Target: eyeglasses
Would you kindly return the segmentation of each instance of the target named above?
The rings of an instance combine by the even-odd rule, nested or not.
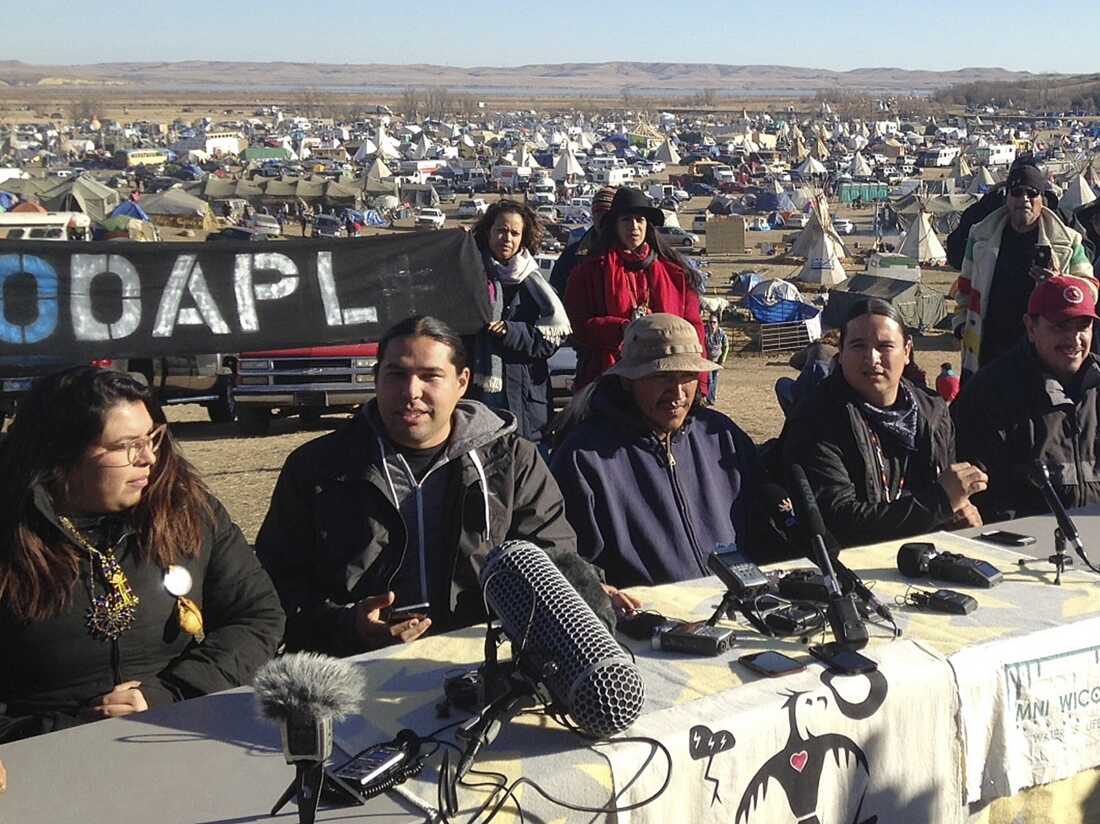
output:
[[[1009,194],[1018,198],[1026,196],[1031,199],[1038,198],[1041,194],[1039,190],[1029,187],[1018,186],[1009,190]]]
[[[104,454],[117,454],[120,459],[125,455],[125,463],[109,464],[113,466],[126,466],[135,465],[147,450],[153,452],[154,458],[158,454],[160,446],[167,431],[167,424],[160,424],[148,435],[128,440],[114,446],[104,447]]]

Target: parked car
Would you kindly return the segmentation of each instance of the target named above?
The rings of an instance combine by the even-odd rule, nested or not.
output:
[[[441,229],[445,223],[446,218],[442,211],[437,208],[429,208],[425,207],[418,210],[416,214],[414,223],[417,228],[422,228]]]
[[[784,224],[786,228],[805,228],[808,224],[809,221],[806,215],[800,213],[796,213],[785,219]]]
[[[255,229],[271,236],[280,236],[282,232],[281,226],[276,218],[270,215],[256,214],[246,220],[244,225],[249,228]]]
[[[487,202],[481,198],[465,199],[458,203],[457,216],[460,218],[475,218],[485,214],[488,208]]]
[[[703,212],[696,215],[692,220],[691,231],[698,234],[706,232],[707,216],[706,212]]]
[[[264,241],[273,240],[272,236],[260,230],[247,227],[228,227],[218,231],[208,234],[206,240],[211,241]]]
[[[692,197],[697,196],[713,196],[716,192],[716,188],[708,184],[695,182],[688,182],[681,191]]]
[[[855,229],[853,222],[846,218],[833,218],[833,225],[835,229],[839,234],[848,235],[852,234]]]
[[[440,187],[435,187],[437,195],[441,203],[446,202],[453,202],[456,200],[457,196],[456,192],[451,188],[447,187]]]
[[[701,248],[702,244],[700,238],[694,234],[676,226],[663,226],[655,228],[657,233],[666,243],[672,246],[690,250]]]
[[[333,215],[319,214],[315,219],[313,229],[313,237],[343,237],[347,236],[346,228],[340,219]]]
[[[541,205],[535,208],[536,215],[542,220],[550,222],[557,222],[559,218],[558,210],[554,206],[548,205]]]

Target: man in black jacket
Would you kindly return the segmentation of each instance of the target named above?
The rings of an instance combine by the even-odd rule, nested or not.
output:
[[[1090,350],[1096,313],[1096,295],[1076,278],[1054,277],[1035,287],[1024,320],[1028,337],[980,372],[965,387],[951,407],[956,426],[959,458],[985,464],[990,478],[988,490],[974,500],[986,521],[999,521],[1048,511],[1039,491],[1027,480],[1028,471],[1037,461],[1046,466],[1066,507],[1077,507],[1100,502],[1100,479],[1095,471],[1098,463],[1100,361]]]
[[[978,467],[955,461],[954,432],[946,405],[937,395],[902,378],[913,349],[910,338],[895,306],[877,298],[855,304],[841,332],[839,367],[790,413],[780,437],[784,465],[801,464],[817,498],[826,525],[843,546],[854,546],[921,534],[947,527],[981,524],[977,509],[969,502],[969,496],[985,488],[985,475]]]
[[[553,560],[576,554],[576,535],[566,519],[562,495],[534,445],[518,436],[513,415],[462,398],[470,378],[461,341],[444,323],[432,318],[413,316],[388,331],[379,344],[375,400],[364,406],[347,427],[295,449],[284,465],[256,543],[256,553],[274,581],[287,613],[287,647],[347,656],[398,641],[413,641],[434,625],[437,630],[465,626],[485,619],[477,569],[491,548],[509,539],[525,539],[542,547]],[[591,577],[599,594],[595,569],[581,563],[583,574]],[[390,611],[410,607],[414,610],[397,619]]]

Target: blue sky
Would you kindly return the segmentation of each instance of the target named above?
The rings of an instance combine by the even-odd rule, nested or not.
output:
[[[45,14],[5,12],[2,58],[40,64],[204,59],[346,63],[439,63],[462,66],[605,61],[764,63],[835,69],[881,66],[943,70],[972,66],[993,66],[1037,72],[1100,72],[1100,6],[1083,0],[1023,3],[1012,0],[906,0],[887,3],[784,0],[620,0],[616,2],[464,0],[377,0],[371,3],[277,0],[188,4],[161,0],[112,0],[108,3],[66,3]],[[0,10],[16,1],[2,0]],[[188,6],[203,12],[183,13]]]

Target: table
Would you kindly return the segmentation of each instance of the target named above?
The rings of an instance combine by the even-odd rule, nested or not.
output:
[[[963,533],[927,536],[941,549],[987,558],[1006,570],[1006,582],[993,590],[969,590],[982,606],[970,616],[929,615],[905,607],[894,611],[905,634],[896,641],[877,629],[867,653],[879,662],[884,684],[863,676],[828,680],[818,665],[782,679],[758,678],[734,662],[738,655],[773,647],[806,658],[799,642],[764,639],[740,625],[736,650],[719,658],[693,659],[628,641],[648,682],[647,710],[628,734],[658,739],[673,756],[669,790],[646,808],[616,815],[580,815],[546,803],[528,786],[518,792],[525,813],[549,821],[791,821],[793,808],[815,803],[820,821],[959,822],[982,824],[1013,819],[1004,813],[1049,803],[1089,814],[1084,797],[1097,797],[1094,767],[1100,763],[1100,747],[1074,748],[1067,777],[1050,770],[1051,740],[1031,752],[1049,787],[1033,791],[1005,746],[1039,730],[1034,712],[1021,732],[1007,702],[1006,671],[1059,642],[1059,656],[1086,649],[1100,624],[1100,590],[1090,572],[1069,571],[1060,589],[1047,583],[1052,573],[1009,571],[1018,553],[974,541]],[[277,729],[257,717],[250,691],[244,689],[1,746],[10,788],[0,799],[1,824],[91,821],[225,824],[296,820],[293,804],[274,820],[265,814],[293,776],[282,757]],[[650,796],[666,775],[660,758],[647,743],[622,743],[591,747],[544,716],[516,719],[480,757],[478,767],[534,778],[549,791],[573,802],[598,806],[615,795],[623,805]],[[444,672],[480,662],[483,630],[472,628],[359,657],[368,683],[364,715],[337,726],[337,743],[344,754],[390,738],[404,726],[422,733],[444,724],[435,713]],[[376,799],[367,807],[322,810],[319,821],[402,821],[427,819],[435,802],[433,770],[403,786],[405,796]],[[715,578],[635,591],[647,605],[681,618],[708,616],[721,595]],[[896,541],[843,552],[846,563],[864,575],[887,604],[910,584],[895,571]],[[1037,556],[1047,555],[1053,519],[1039,517],[1004,526],[1041,538],[1030,550]],[[1100,544],[1099,508],[1078,518],[1087,544]],[[485,797],[467,789],[460,799],[469,808]],[[1015,692],[1016,700],[1043,700],[1039,694]],[[1060,824],[1088,818],[1060,816]],[[497,820],[516,820],[506,809]],[[980,736],[983,719],[992,733]]]

